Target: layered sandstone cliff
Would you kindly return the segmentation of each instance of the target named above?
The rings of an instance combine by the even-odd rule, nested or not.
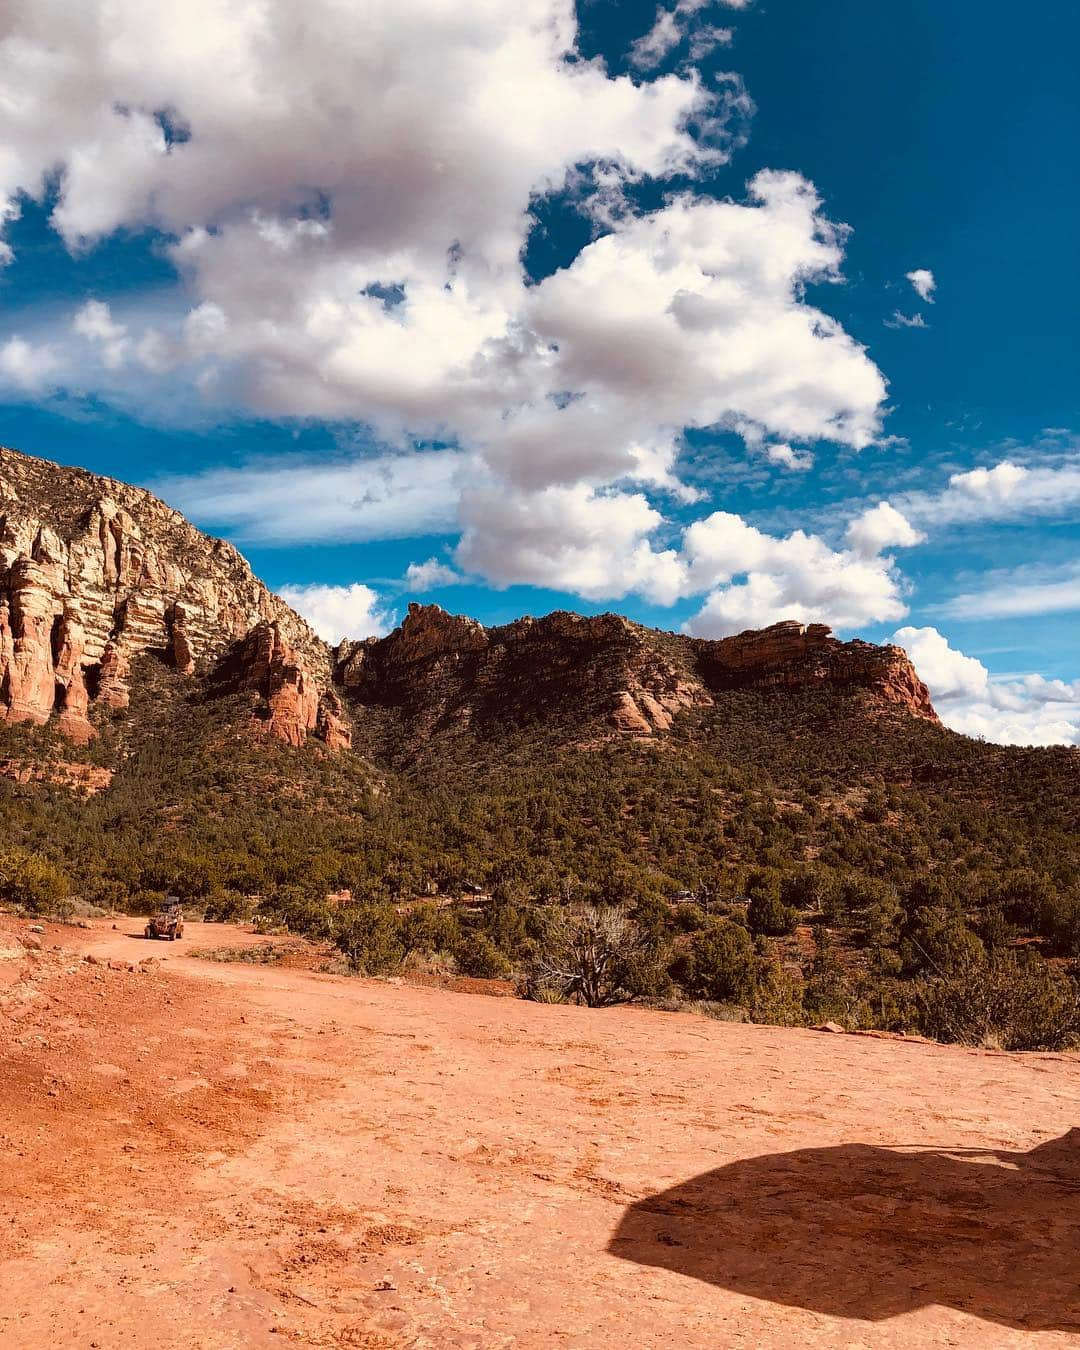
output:
[[[692,640],[691,646],[701,677],[712,691],[737,688],[804,688],[827,685],[837,688],[860,690],[881,706],[896,708],[919,718],[938,721],[927,687],[917,675],[906,653],[896,646],[871,644],[857,639],[843,642],[833,637],[828,626],[785,621],[762,630],[750,631],[720,640]]]
[[[11,722],[50,723],[71,739],[84,742],[95,734],[91,716],[96,706],[120,710],[128,705],[133,658],[149,652],[188,676],[212,672],[237,642],[266,646],[266,629],[274,632],[278,653],[256,661],[248,686],[268,699],[267,731],[291,742],[319,727],[319,697],[329,685],[328,651],[299,616],[257,580],[239,553],[228,543],[208,537],[151,494],[125,484],[0,448],[0,718]],[[342,732],[331,726],[331,738],[340,743]]]
[[[647,629],[611,613],[590,618],[563,612],[489,629],[436,607],[412,604],[402,626],[384,639],[341,644],[335,655],[334,679],[352,704],[399,709],[418,735],[476,727],[509,729],[544,722],[605,725],[613,733],[647,737],[668,731],[681,710],[710,706],[723,691],[741,688],[811,688],[826,685],[861,694],[866,708],[892,709],[936,721],[929,695],[901,649],[837,640],[825,626],[785,623],[718,641],[697,640]]]

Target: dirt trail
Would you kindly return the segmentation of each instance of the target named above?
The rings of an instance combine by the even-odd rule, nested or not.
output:
[[[182,944],[145,943],[137,923],[45,930],[41,952],[19,955],[27,924],[1,918],[0,1003],[0,1347],[205,1348],[290,1345],[337,1347],[799,1347],[1080,1345],[1080,1131],[1080,1058],[1048,1055],[1009,1056],[913,1043],[728,1024],[630,1009],[590,1012],[265,966],[210,963],[192,951],[261,940],[223,926],[189,925]]]

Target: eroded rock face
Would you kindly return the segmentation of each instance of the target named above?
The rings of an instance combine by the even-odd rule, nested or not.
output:
[[[825,684],[856,690],[874,704],[937,720],[927,692],[901,649],[835,639],[827,627],[791,622],[713,642],[654,632],[613,614],[588,617],[563,612],[489,629],[431,606],[412,605],[404,625],[385,639],[341,644],[335,655],[334,679],[351,703],[401,709],[418,737],[470,727],[509,729],[542,722],[573,736],[577,728],[604,727],[618,736],[649,737],[669,731],[680,711],[710,705],[722,691],[738,688],[803,687]]]
[[[713,690],[744,687],[803,687],[826,684],[859,689],[881,705],[898,709],[927,720],[938,721],[927,687],[917,675],[907,655],[898,646],[878,646],[859,640],[843,642],[833,637],[828,626],[817,624],[807,626],[789,621],[715,641],[695,640],[693,646],[705,683]]]
[[[591,722],[624,734],[648,736],[668,728],[679,709],[711,701],[706,689],[656,652],[644,635],[647,631],[614,614],[586,617],[561,611],[540,619],[524,618],[505,626],[486,629],[473,621],[449,615],[435,606],[412,605],[403,627],[382,640],[342,644],[336,653],[335,680],[353,703],[402,708],[419,734],[485,727],[513,728],[546,721],[552,729],[574,734],[574,729]]]
[[[320,690],[329,687],[329,653],[300,617],[258,581],[234,547],[203,535],[181,516],[144,490],[0,448],[0,719],[44,725],[54,718],[60,731],[77,742],[91,738],[93,705],[119,710],[129,706],[132,660],[144,652],[154,653],[185,675],[211,671],[235,641],[263,625],[273,625],[292,661],[273,678],[275,704],[267,720],[269,731],[295,743],[301,727],[314,728]],[[342,733],[334,728],[330,738],[340,742]]]
[[[315,730],[329,750],[335,752],[350,749],[352,742],[352,731],[346,719],[341,701],[333,690],[328,690],[323,696],[320,702]]]
[[[284,638],[278,624],[260,623],[232,648],[220,666],[215,678],[231,689],[254,691],[263,697],[264,705],[256,716],[255,726],[265,734],[297,747],[303,745],[308,735],[316,730],[331,750],[341,750],[351,745],[351,732],[344,718],[340,701],[331,690],[322,696],[315,680],[298,653]]]

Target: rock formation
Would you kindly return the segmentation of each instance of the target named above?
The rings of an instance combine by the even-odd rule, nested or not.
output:
[[[155,655],[184,675],[212,671],[235,641],[271,625],[281,646],[268,697],[274,699],[264,723],[269,733],[294,743],[315,726],[320,691],[329,686],[328,649],[290,608],[261,584],[232,545],[205,536],[171,508],[141,489],[0,448],[0,720],[45,724],[54,718],[61,733],[78,742],[92,738],[95,706],[122,711],[130,702],[132,662],[142,654]],[[328,738],[340,744],[344,732],[335,727]]]
[[[644,737],[667,732],[681,710],[710,706],[723,691],[741,688],[804,688],[827,684],[861,694],[867,707],[891,708],[936,721],[928,692],[899,648],[836,640],[826,626],[791,622],[713,642],[653,631],[613,614],[588,617],[562,612],[488,629],[472,620],[450,615],[437,607],[412,604],[402,626],[384,639],[341,644],[335,653],[334,680],[351,704],[399,709],[418,735],[475,727],[508,729],[543,722],[562,727],[592,723],[617,734]]]
[[[879,646],[859,640],[840,642],[826,625],[788,621],[716,641],[694,640],[691,645],[703,679],[710,689],[789,687],[795,688],[826,684],[861,690],[880,705],[898,708],[920,718],[938,721],[926,685],[919,679],[904,650],[894,646]]]
[[[351,742],[351,734],[343,719],[340,701],[331,690],[323,697],[314,678],[297,652],[283,637],[279,624],[264,622],[257,625],[231,649],[215,674],[215,680],[234,690],[249,690],[258,693],[265,702],[256,719],[256,726],[268,735],[297,747],[303,745],[309,733],[318,730],[321,737],[332,749],[346,748]]]

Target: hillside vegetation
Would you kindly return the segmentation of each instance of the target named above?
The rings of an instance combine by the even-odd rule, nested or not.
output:
[[[110,787],[86,798],[67,786],[0,780],[0,888],[7,901],[55,908],[67,894],[96,905],[142,910],[171,890],[211,917],[260,916],[335,942],[357,969],[378,973],[421,959],[453,964],[469,975],[516,977],[523,992],[540,998],[690,1000],[720,1015],[793,1023],[826,1021],[1022,1047],[1068,1045],[1080,1029],[1075,972],[1080,952],[1080,830],[1075,749],[1020,750],[984,745],[902,713],[870,715],[845,693],[831,689],[733,690],[682,714],[663,740],[575,736],[572,721],[415,739],[400,709],[369,710],[352,753],[333,756],[313,741],[298,749],[251,735],[251,696],[215,698],[147,655],[128,710],[113,715],[94,744],[78,751],[47,730],[0,727],[0,757],[8,767],[32,762],[58,779],[76,759],[114,772]]]

